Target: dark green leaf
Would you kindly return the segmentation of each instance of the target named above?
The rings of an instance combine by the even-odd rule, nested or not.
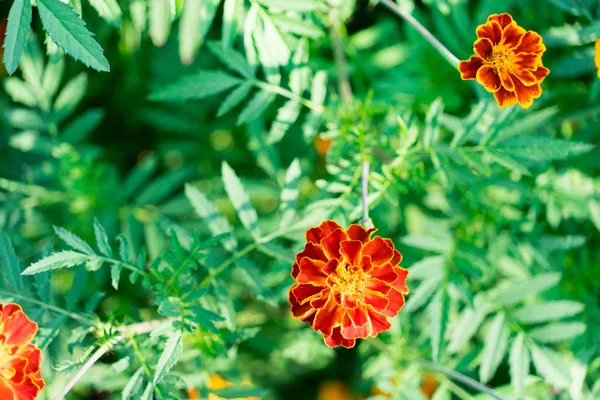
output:
[[[243,82],[239,78],[221,71],[205,71],[201,70],[193,74],[185,76],[179,80],[172,84],[151,94],[150,99],[154,101],[180,101],[194,99],[202,99],[225,91]]]

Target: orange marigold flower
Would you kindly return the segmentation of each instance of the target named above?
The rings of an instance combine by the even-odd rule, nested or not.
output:
[[[598,76],[600,79],[600,39],[597,39],[595,43],[595,62],[596,66],[598,69]]]
[[[0,400],[34,400],[45,384],[41,376],[41,350],[31,343],[38,330],[37,324],[29,319],[24,313],[19,305],[13,303],[5,305],[0,303]]]
[[[216,390],[223,389],[230,386],[234,384],[224,379],[218,374],[211,374],[208,385],[208,389],[212,390]],[[213,393],[209,393],[208,400],[225,400],[225,399]],[[246,397],[244,398],[237,398],[231,400],[262,400],[257,397]],[[248,386],[253,386],[249,381],[243,381],[241,385]]]
[[[468,61],[460,61],[458,67],[463,80],[469,80],[476,79],[488,92],[492,92],[498,104],[501,108],[513,105],[518,102],[523,108],[528,108],[532,105],[534,100],[541,96],[542,90],[540,85],[550,71],[542,65],[542,55],[546,49],[541,36],[533,31],[527,31],[516,23],[508,13],[490,15],[486,23],[477,27],[476,32],[478,38],[474,44],[475,56],[471,56]]]
[[[322,333],[326,344],[331,347],[342,346],[349,348],[354,347],[356,339],[361,338],[373,337],[391,327],[389,319],[396,316],[405,303],[404,294],[408,293],[406,282],[408,271],[398,266],[403,256],[395,249],[391,240],[378,237],[370,238],[375,229],[366,230],[359,225],[353,224],[346,231],[333,221],[326,220],[320,226],[309,229],[306,233],[306,244],[304,250],[297,254],[291,275],[296,282],[290,289],[289,299],[293,316],[307,322],[314,330]]]

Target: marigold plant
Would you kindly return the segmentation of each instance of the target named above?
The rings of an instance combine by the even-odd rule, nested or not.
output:
[[[527,31],[518,25],[508,13],[489,15],[487,22],[477,27],[476,32],[478,38],[475,42],[473,48],[476,55],[470,57],[469,61],[461,61],[458,66],[463,80],[476,80],[489,92],[493,93],[498,104],[501,108],[511,106],[518,102],[523,108],[528,108],[532,105],[534,100],[541,96],[542,90],[540,85],[550,71],[542,65],[542,56],[546,49],[541,36],[533,31]]]
[[[404,295],[409,292],[405,282],[409,271],[399,266],[403,256],[395,249],[391,240],[378,237],[371,239],[374,229],[366,230],[359,225],[353,224],[346,230],[333,221],[327,219],[320,226],[309,229],[306,233],[306,244],[304,250],[296,255],[296,261],[292,267],[292,277],[297,283],[290,288],[289,297],[294,317],[307,322],[314,330],[323,334],[325,342],[329,347],[342,346],[349,348],[353,347],[359,338],[374,337],[391,327],[389,319],[395,317],[405,304]]]
[[[41,376],[41,350],[31,343],[37,332],[38,326],[26,316],[19,305],[12,303],[4,305],[0,303],[0,400],[34,400],[46,384]]]

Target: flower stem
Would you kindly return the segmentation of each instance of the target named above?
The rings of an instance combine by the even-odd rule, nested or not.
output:
[[[359,222],[367,229],[373,228],[373,224],[371,219],[369,217],[368,191],[368,182],[370,166],[369,161],[364,160],[362,164],[362,172],[361,193],[363,213],[363,219]]]
[[[395,14],[403,19],[413,27],[427,41],[453,66],[457,67],[460,60],[419,22],[411,15],[407,13],[396,3],[392,0],[379,0],[379,2]]]

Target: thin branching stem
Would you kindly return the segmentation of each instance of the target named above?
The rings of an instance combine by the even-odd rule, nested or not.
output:
[[[396,3],[392,0],[379,0],[379,3],[383,5],[398,16],[405,20],[408,23],[428,42],[453,66],[457,67],[460,60],[446,47],[426,28],[411,15],[407,13]]]
[[[78,321],[86,325],[94,325],[95,321],[89,318],[83,316],[55,306],[33,299],[29,297],[25,296],[6,291],[0,290],[0,294],[4,296],[10,297],[39,306],[56,313],[66,316],[70,318]]]

